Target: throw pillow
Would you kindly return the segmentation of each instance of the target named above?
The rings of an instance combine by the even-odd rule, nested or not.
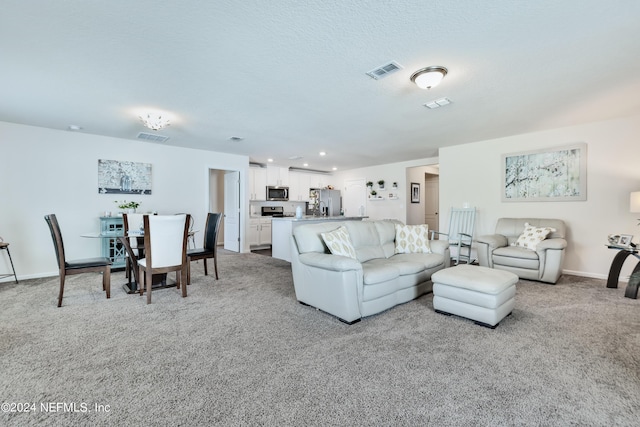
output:
[[[395,253],[431,253],[428,235],[428,224],[416,225],[404,225],[396,224]]]
[[[519,246],[527,249],[536,250],[537,245],[542,241],[550,234],[556,231],[556,229],[549,227],[537,227],[531,226],[529,223],[525,223],[525,227],[523,233],[519,237],[516,242],[511,245],[515,246]]]
[[[357,259],[355,249],[350,239],[347,229],[343,226],[342,226],[335,230],[330,232],[321,233],[322,238],[332,254],[344,256]]]

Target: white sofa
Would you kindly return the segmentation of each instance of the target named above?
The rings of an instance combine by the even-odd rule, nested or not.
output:
[[[333,221],[321,223],[299,225],[293,229],[291,241],[292,249],[291,263],[296,297],[299,302],[312,306],[335,316],[340,320],[349,324],[357,322],[363,317],[369,316],[414,299],[432,290],[431,274],[450,265],[448,241],[430,241],[432,253],[411,253],[395,254],[395,225],[402,222],[391,220],[377,221]],[[335,230],[341,226],[346,227],[358,259],[331,254],[323,241],[321,233]]]
[[[555,284],[561,276],[567,242],[565,238],[566,234],[566,227],[564,221],[557,219],[525,218],[500,218],[496,224],[495,234],[477,237],[477,248],[479,265],[481,266],[509,271],[524,279],[538,281]],[[536,250],[532,250],[513,245],[523,231],[525,223],[538,227],[551,227],[555,229],[547,238],[537,245]]]

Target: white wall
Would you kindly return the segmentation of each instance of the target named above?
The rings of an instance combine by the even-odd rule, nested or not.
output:
[[[336,188],[341,189],[344,198],[345,181],[356,179],[363,179],[374,183],[373,187],[378,193],[386,198],[389,192],[400,195],[398,200],[389,200],[375,201],[367,200],[365,213],[371,220],[382,219],[397,219],[407,223],[407,205],[410,200],[409,175],[407,172],[408,168],[420,167],[428,165],[435,165],[439,162],[437,158],[427,158],[416,160],[349,170],[334,172],[334,182],[339,183]],[[385,180],[385,191],[379,191],[377,183],[381,179]],[[394,181],[398,183],[398,190],[391,189],[391,185]],[[422,187],[424,187],[424,173],[423,171],[420,180]],[[424,218],[424,207],[422,213]]]
[[[414,182],[420,184],[420,203],[411,203],[409,194],[407,197],[409,201],[407,204],[407,211],[406,224],[423,224],[425,221],[425,188],[425,174],[429,173],[432,174],[439,175],[439,168],[434,165],[430,166],[420,166],[407,168],[406,174],[407,176],[407,186],[410,192],[410,184]],[[437,229],[437,227],[431,227],[429,228]]]
[[[22,279],[58,274],[50,233],[43,216],[50,213],[56,213],[64,236],[65,250],[69,259],[100,256],[100,243],[98,239],[82,238],[80,234],[99,231],[99,216],[106,211],[118,211],[114,201],[123,199],[141,201],[140,211],[156,211],[160,214],[188,212],[195,216],[195,228],[202,232],[209,207],[209,169],[239,170],[242,181],[246,182],[249,161],[248,157],[207,151],[186,149],[156,144],[20,125],[0,122],[0,180],[2,184],[0,188],[0,235],[9,243],[18,276]],[[98,194],[97,173],[98,159],[152,163],[152,194],[145,196]],[[246,186],[241,186],[241,238],[244,242],[246,220]],[[0,258],[0,271],[6,271],[8,264],[4,256]],[[202,235],[196,234],[196,241],[201,241]]]
[[[638,214],[629,213],[629,192],[640,190],[640,116],[630,117],[547,131],[509,137],[440,149],[440,212],[446,212],[453,206],[461,206],[465,201],[478,208],[477,235],[492,233],[497,219],[501,217],[542,217],[563,219],[567,223],[569,244],[565,265],[565,272],[601,278],[606,278],[610,264],[615,252],[605,247],[607,235],[613,233],[633,234],[637,243],[640,230],[637,225]],[[587,200],[570,202],[501,202],[502,176],[502,155],[517,152],[568,145],[584,141],[587,145]],[[632,257],[626,263],[621,276],[628,276],[635,264]],[[441,217],[441,229],[446,218]]]

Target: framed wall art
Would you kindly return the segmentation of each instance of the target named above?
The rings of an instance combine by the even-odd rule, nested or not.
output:
[[[98,162],[98,190],[100,194],[132,194],[151,195],[151,179],[152,165],[148,163],[144,163],[121,161],[100,159]]]
[[[586,143],[579,143],[568,146],[502,155],[502,202],[539,201],[583,201],[587,199],[587,147]]]
[[[420,183],[413,183],[412,181],[411,186],[411,203],[420,203]]]

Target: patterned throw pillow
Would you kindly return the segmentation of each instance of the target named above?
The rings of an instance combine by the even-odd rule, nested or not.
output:
[[[525,223],[525,227],[523,232],[512,246],[519,246],[527,249],[536,250],[537,245],[553,232],[557,232],[555,228],[547,227],[537,227],[531,226],[529,223]]]
[[[356,259],[356,253],[347,230],[343,225],[337,229],[331,232],[321,233],[322,238],[332,254],[344,256]]]
[[[396,224],[395,253],[431,253],[428,235],[428,224],[416,225],[404,225]]]

